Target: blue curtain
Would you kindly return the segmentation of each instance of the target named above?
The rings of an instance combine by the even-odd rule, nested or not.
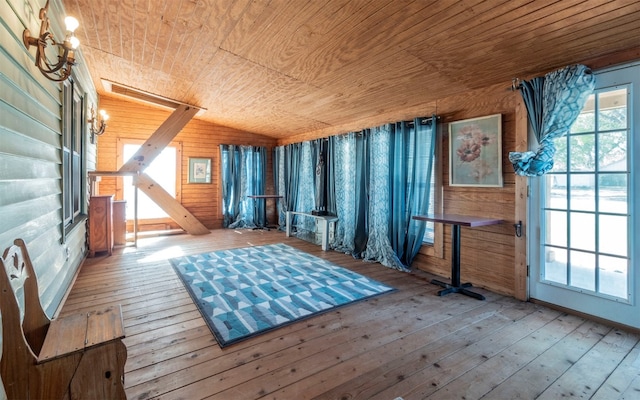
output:
[[[277,212],[279,229],[282,230],[285,224],[286,198],[285,200],[286,193],[286,189],[285,157],[285,146],[278,146],[273,149],[273,158],[274,184],[274,188],[275,194],[282,196],[281,199],[277,199]]]
[[[391,171],[392,157],[392,125],[384,125],[370,130],[370,160],[371,158],[369,184],[370,188],[368,213],[368,243],[363,256],[366,260],[377,261],[386,266],[400,270],[407,270],[395,253],[390,240],[391,234],[390,229],[392,225],[392,175]]]
[[[301,153],[302,143],[295,143],[285,147],[285,168],[286,182],[287,184],[285,189],[286,211],[296,211],[296,206],[297,202],[299,179],[300,175],[299,167],[301,162],[302,152]]]
[[[265,194],[266,184],[266,147],[253,147],[249,153],[247,167],[251,173],[251,178],[248,183],[247,188],[247,195],[261,195]],[[266,212],[266,201],[262,200],[253,200],[253,219],[260,226],[264,227],[267,225]]]
[[[333,187],[333,201],[335,205],[335,214],[339,219],[334,232],[334,238],[331,245],[334,249],[347,253],[353,253],[355,248],[356,222],[356,177],[354,172],[356,171],[356,138],[358,134],[354,133],[337,136],[333,136],[329,138],[329,173],[328,175],[329,185]]]
[[[222,196],[223,206],[223,227],[234,228],[263,226],[266,224],[265,217],[264,203],[247,197],[251,195],[264,194],[265,186],[266,149],[262,147],[225,145],[220,145],[221,157]]]
[[[323,138],[311,141],[311,146],[312,158],[314,169],[313,181],[314,183],[314,210],[325,212],[327,211],[327,198],[328,186],[327,173],[328,169],[327,164],[327,149],[328,139]]]
[[[277,170],[277,179],[275,182],[275,192],[282,197],[279,202],[279,226],[282,231],[286,223],[286,211],[297,211],[310,212],[313,204],[313,192],[300,194],[313,185],[312,168],[312,162],[309,158],[311,149],[309,142],[305,143],[295,143],[283,146],[276,147],[274,150],[274,175]],[[294,215],[291,222],[293,226],[297,225],[298,218]],[[301,186],[305,188],[301,190]]]
[[[280,229],[284,229],[286,222],[286,211],[293,211],[309,213],[317,207],[316,193],[317,189],[316,180],[317,176],[316,169],[321,154],[325,154],[328,143],[327,139],[316,140],[276,147],[274,151],[274,179],[276,193],[282,196],[279,209],[279,221]],[[315,220],[294,215],[291,222],[294,232],[299,236],[309,236],[315,232]],[[329,169],[325,163],[323,174]]]
[[[422,244],[426,224],[411,220],[412,215],[428,213],[431,176],[435,149],[436,116],[429,120],[418,119],[408,123],[389,124],[355,133],[333,136],[326,140],[319,140],[277,148],[274,154],[274,168],[278,171],[276,189],[291,211],[310,212],[315,205],[315,168],[326,142],[327,211],[339,217],[331,244],[332,248],[366,260],[377,261],[389,267],[406,271]],[[315,231],[314,220],[310,218],[300,218],[300,222],[292,222],[299,232]],[[296,188],[295,193],[282,187]]]
[[[367,129],[360,134],[356,135],[355,148],[355,170],[350,171],[355,177],[355,226],[354,247],[352,255],[357,258],[362,258],[363,254],[367,247],[369,234],[369,194],[370,158],[369,150],[370,146],[369,136],[371,131]]]
[[[376,161],[371,162],[369,206],[369,239],[365,255],[366,259],[378,261],[386,266],[400,270],[406,271],[410,265],[422,244],[426,224],[412,219],[412,215],[427,214],[429,207],[431,174],[435,152],[436,116],[425,120],[418,118],[411,122],[399,122],[392,125],[385,125],[371,130],[371,159]]]
[[[307,141],[302,143],[300,151],[300,160],[298,172],[297,200],[295,204],[294,210],[300,212],[311,213],[315,206],[314,184],[315,168],[315,163],[312,154],[312,146],[311,142]],[[291,223],[301,235],[309,234],[315,231],[315,219],[308,217],[300,217]]]
[[[533,131],[540,145],[536,151],[516,152],[509,152],[509,158],[514,167],[516,174],[524,176],[542,176],[553,168],[553,159],[556,150],[552,139],[564,136],[570,129],[584,106],[588,96],[592,93],[595,86],[595,77],[589,68],[583,65],[572,65],[556,71],[549,73],[543,77],[535,78],[530,81],[522,81],[522,94]]]
[[[390,236],[393,249],[401,262],[406,266],[410,266],[422,243],[426,227],[425,223],[411,219],[413,215],[424,215],[428,213],[431,189],[431,176],[434,162],[437,126],[437,118],[434,114],[430,119],[415,118],[412,123],[404,122],[396,123],[391,150],[392,162],[390,172],[391,178],[391,206],[392,212]]]
[[[326,200],[327,211],[329,215],[337,215],[336,195],[335,180],[335,158],[336,154],[335,143],[335,136],[327,139],[325,144],[326,148],[326,183],[327,187]]]
[[[222,198],[223,218],[223,226],[226,227],[236,221],[240,213],[241,188],[240,181],[240,152],[235,150],[235,146],[220,145],[221,161]]]

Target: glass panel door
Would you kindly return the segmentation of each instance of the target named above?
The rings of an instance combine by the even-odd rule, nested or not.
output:
[[[633,251],[636,238],[632,235],[637,207],[633,197],[634,177],[631,156],[634,152],[633,132],[638,130],[633,121],[634,96],[638,96],[639,66],[634,66],[597,73],[597,87],[568,135],[555,141],[557,149],[553,170],[542,178],[532,179],[531,226],[536,234],[530,235],[532,249],[540,249],[532,253],[530,285],[531,297],[632,326],[640,327],[640,319],[636,304],[638,277]]]

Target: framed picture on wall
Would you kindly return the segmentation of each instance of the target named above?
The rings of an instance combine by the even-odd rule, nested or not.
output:
[[[197,158],[189,157],[189,166],[188,183],[211,183],[211,158]]]
[[[449,125],[449,186],[456,186],[503,187],[502,167],[502,147],[501,142],[502,134],[501,113],[488,116],[452,122]]]

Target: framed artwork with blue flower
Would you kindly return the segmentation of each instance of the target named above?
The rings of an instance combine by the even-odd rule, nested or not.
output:
[[[483,117],[475,118],[452,122],[449,125],[449,186],[503,187],[502,164],[502,127],[501,114],[496,114]]]
[[[188,183],[211,183],[211,158],[199,158],[189,157],[189,164]]]

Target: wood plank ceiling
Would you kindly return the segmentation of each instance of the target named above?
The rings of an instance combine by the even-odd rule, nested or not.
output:
[[[455,94],[495,84],[504,84],[506,91],[513,77],[529,77],[571,64],[640,46],[640,2],[627,0],[463,0],[148,0],[63,0],[66,12],[78,18],[81,49],[99,93],[105,93],[102,79],[207,109],[199,118],[276,138],[315,132],[339,133],[356,128],[354,122],[366,120],[378,123],[406,118],[407,110],[433,109],[434,101]]]

